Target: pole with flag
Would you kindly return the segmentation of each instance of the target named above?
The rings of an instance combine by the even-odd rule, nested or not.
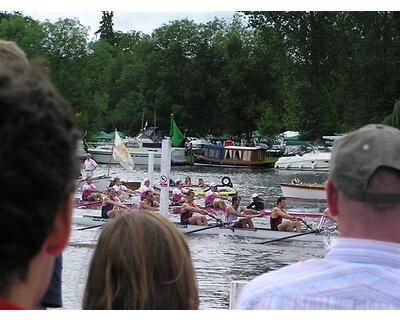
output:
[[[170,137],[172,145],[172,146],[177,147],[183,146],[182,145],[184,141],[184,136],[177,126],[174,120],[173,114],[171,114],[170,129]]]
[[[134,163],[129,151],[124,144],[117,131],[116,129],[115,132],[113,151],[112,154],[114,159],[120,163],[125,169],[129,170],[133,170],[134,168]]]

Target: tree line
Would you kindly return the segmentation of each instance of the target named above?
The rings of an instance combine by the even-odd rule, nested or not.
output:
[[[399,97],[400,81],[400,12],[314,12],[237,12],[231,20],[215,19],[206,23],[196,23],[187,19],[172,21],[159,27],[150,35],[135,31],[121,32],[113,29],[113,12],[104,12],[94,39],[89,39],[89,29],[76,19],[60,19],[54,23],[37,21],[19,12],[0,12],[0,38],[14,41],[33,59],[40,63],[60,91],[72,104],[77,123],[82,130],[95,131],[99,130],[112,131],[115,127],[133,136],[142,127],[142,117],[152,125],[154,117],[158,126],[168,135],[171,112],[180,130],[188,130],[188,135],[225,134],[237,135],[242,134],[249,139],[255,130],[267,136],[273,136],[285,130],[297,130],[310,139],[331,134],[345,132],[371,122],[386,123],[399,126],[400,105],[395,103]]]

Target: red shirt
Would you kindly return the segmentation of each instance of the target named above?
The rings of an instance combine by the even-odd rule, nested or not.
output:
[[[24,308],[22,308],[12,303],[2,299],[0,299],[0,310],[24,310]]]

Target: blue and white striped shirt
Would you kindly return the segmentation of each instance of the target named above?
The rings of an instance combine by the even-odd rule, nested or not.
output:
[[[388,242],[350,238],[342,238],[335,241],[326,257],[322,259],[312,259],[294,264],[275,271],[264,274],[256,278],[245,287],[240,295],[237,308],[242,309],[343,309],[351,310],[360,309],[400,309],[400,244]]]

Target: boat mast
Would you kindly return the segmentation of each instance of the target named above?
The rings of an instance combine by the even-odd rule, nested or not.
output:
[[[143,109],[142,114],[141,127],[143,130],[144,126],[144,117],[145,109]]]

